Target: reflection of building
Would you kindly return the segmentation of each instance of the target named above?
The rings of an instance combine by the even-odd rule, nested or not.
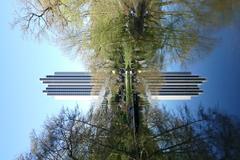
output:
[[[197,75],[192,75],[191,72],[164,72],[160,74],[152,74],[144,76],[145,81],[148,89],[148,94],[150,97],[150,99],[163,100],[178,100],[191,99],[192,96],[196,96],[202,93],[204,91],[200,90],[199,85],[205,81],[206,79],[201,77]]]
[[[189,72],[164,72],[160,74],[150,74],[145,76],[143,75],[148,92],[147,94],[151,99],[166,100],[172,100],[189,99],[193,96],[197,96],[202,92],[199,88],[199,85],[206,79],[196,75],[193,75]],[[47,75],[46,78],[39,78],[43,83],[48,85],[46,89],[43,92],[50,96],[52,96],[58,99],[77,99],[98,98],[98,96],[104,83],[104,81],[100,79],[93,79],[89,72],[55,72],[55,75]]]
[[[91,76],[88,72],[55,72],[55,74],[53,75],[47,75],[46,78],[40,78],[40,79],[43,83],[48,85],[46,89],[42,91],[45,93],[49,96],[53,96],[57,99],[93,99],[97,98],[100,93],[101,88],[103,84],[103,81],[99,80],[93,80]]]

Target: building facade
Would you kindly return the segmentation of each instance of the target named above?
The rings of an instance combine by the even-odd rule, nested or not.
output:
[[[197,75],[192,75],[191,72],[166,72],[150,74],[145,74],[143,71],[142,76],[146,85],[147,95],[150,99],[157,100],[185,100],[190,99],[194,96],[197,96],[203,92],[200,88],[200,86],[206,79]],[[44,78],[39,78],[43,83],[47,85],[46,89],[42,91],[49,96],[53,96],[57,99],[70,99],[74,100],[81,99],[97,99],[102,92],[104,92],[104,79],[94,79],[89,72],[55,72],[54,75],[48,75]]]

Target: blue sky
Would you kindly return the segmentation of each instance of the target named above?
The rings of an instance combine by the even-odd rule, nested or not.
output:
[[[217,39],[217,43],[215,47],[211,53],[205,57],[183,68],[179,67],[179,65],[173,65],[167,68],[168,71],[190,71],[194,74],[198,74],[202,76],[207,78],[207,82],[203,83],[204,84],[200,87],[205,91],[201,96],[195,97],[190,101],[163,101],[158,104],[163,105],[167,105],[168,108],[175,108],[178,106],[182,106],[186,104],[195,111],[201,103],[205,107],[214,107],[218,108],[222,112],[224,112],[237,117],[240,113],[239,88],[240,90],[240,44],[239,46],[240,38],[240,33],[239,26],[240,23],[236,21],[233,25],[224,28],[214,34]]]
[[[59,112],[63,106],[74,107],[77,103],[83,111],[87,111],[89,104],[88,102],[67,101],[57,101],[52,98],[42,94],[42,90],[45,86],[40,83],[39,78],[43,77],[47,74],[52,74],[56,71],[80,71],[85,69],[80,61],[73,61],[68,57],[56,46],[48,41],[37,42],[30,39],[23,39],[22,33],[17,29],[11,30],[9,23],[13,20],[14,0],[12,0],[7,3],[0,6],[0,59],[1,81],[0,122],[0,159],[7,160],[14,159],[18,154],[29,150],[30,145],[30,141],[29,137],[32,129],[40,130],[46,118]],[[186,103],[195,109],[200,103],[207,106],[212,106],[219,105],[220,110],[237,116],[240,112],[239,108],[240,104],[238,92],[240,88],[240,44],[240,36],[239,25],[235,24],[216,33],[219,39],[217,46],[210,55],[197,62],[194,63],[183,69],[175,65],[170,67],[169,70],[184,70],[191,71],[195,74],[199,74],[207,78],[208,82],[203,85],[204,94],[190,101],[161,102],[160,104],[166,104],[168,108],[178,106]]]
[[[30,38],[23,38],[23,34],[17,29],[11,29],[10,24],[13,20],[14,1],[7,1],[10,2],[0,6],[0,55],[1,86],[2,92],[1,91],[0,112],[0,160],[9,160],[15,158],[18,154],[29,150],[30,145],[30,141],[29,137],[32,129],[40,130],[47,117],[58,113],[62,108],[62,106],[75,107],[78,103],[81,110],[86,111],[89,105],[89,102],[67,101],[57,101],[50,97],[48,97],[41,92],[45,86],[40,83],[39,78],[48,74],[52,74],[56,71],[81,71],[85,69],[81,62],[72,60],[64,53],[53,44],[47,41],[38,42],[33,40]]]

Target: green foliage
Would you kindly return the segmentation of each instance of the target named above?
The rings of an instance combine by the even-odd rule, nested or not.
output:
[[[21,24],[23,30],[32,32],[38,36],[49,31],[54,33],[58,42],[62,41],[61,45],[69,49],[73,49],[78,54],[83,56],[87,62],[92,60],[98,64],[106,67],[119,67],[120,60],[127,50],[129,50],[132,58],[131,62],[138,66],[143,67],[141,62],[140,66],[139,61],[144,60],[145,67],[161,67],[165,63],[169,63],[175,61],[183,62],[192,58],[197,57],[201,54],[210,50],[212,46],[211,38],[203,34],[203,29],[207,27],[214,28],[224,26],[231,23],[238,13],[239,4],[238,0],[216,0],[206,1],[184,0],[170,0],[166,1],[156,0],[133,0],[129,1],[125,0],[116,1],[108,0],[91,1],[85,0],[42,0],[38,1],[32,0],[25,0],[23,3],[23,10],[16,22]],[[195,49],[201,49],[201,53],[197,53]],[[91,67],[95,71],[96,67],[90,63]]]

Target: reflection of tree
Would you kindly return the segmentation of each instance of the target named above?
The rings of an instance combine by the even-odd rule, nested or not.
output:
[[[211,160],[226,159],[233,160],[238,159],[240,153],[239,138],[240,134],[238,124],[229,117],[219,113],[210,111],[208,113],[200,109],[197,116],[192,116],[187,108],[184,109],[176,115],[170,113],[163,109],[155,108],[149,108],[141,111],[143,122],[138,137],[137,145],[135,144],[129,122],[128,123],[126,112],[123,112],[116,107],[111,109],[103,107],[94,112],[91,110],[87,116],[82,116],[77,109],[73,111],[64,110],[57,116],[50,119],[46,122],[42,134],[38,135],[35,132],[32,136],[32,147],[30,153],[20,156],[19,159],[32,159],[97,159],[150,159],[184,159],[188,160],[197,159],[201,160],[204,159]]]
[[[96,1],[84,0],[25,0],[23,3],[23,13],[20,14],[21,18],[17,19],[16,23],[19,23],[24,31],[28,31],[39,36],[43,33],[53,33],[57,41],[64,46],[75,50],[78,54],[82,54],[88,60],[94,60],[95,63],[108,67],[112,65],[109,61],[113,61],[115,67],[119,67],[119,61],[128,51],[131,56],[131,61],[144,61],[146,65],[154,66],[158,64],[162,66],[163,60],[166,56],[172,60],[178,60],[183,61],[189,58],[189,53],[197,49],[201,49],[204,53],[203,49],[209,50],[212,44],[208,37],[202,33],[202,29],[206,26],[211,27],[222,26],[230,23],[237,13],[239,5],[238,0],[216,0],[206,1],[184,0],[168,0],[164,1],[156,0],[133,0],[129,1],[123,0],[119,1],[103,0]],[[97,66],[92,65],[93,69]]]

